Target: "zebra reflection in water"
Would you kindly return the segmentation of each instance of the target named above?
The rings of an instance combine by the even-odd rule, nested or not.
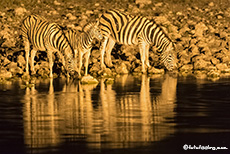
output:
[[[32,148],[38,148],[50,146],[57,146],[61,143],[67,140],[72,142],[77,141],[86,143],[88,147],[93,149],[112,148],[130,148],[135,146],[148,145],[148,143],[155,141],[159,141],[174,133],[174,124],[168,120],[175,118],[174,113],[176,94],[177,79],[166,74],[165,77],[150,78],[144,75],[140,78],[135,78],[128,76],[123,76],[115,80],[114,85],[106,84],[103,79],[98,85],[82,85],[79,83],[66,84],[63,82],[59,82],[59,88],[62,87],[62,90],[53,90],[58,88],[52,85],[53,80],[50,80],[49,89],[48,93],[40,92],[34,88],[31,89],[27,88],[24,101],[24,108],[23,112],[25,136],[25,143]],[[135,90],[130,85],[136,85],[136,81],[140,83]],[[157,92],[151,88],[162,89]],[[122,91],[120,86],[124,87]]]

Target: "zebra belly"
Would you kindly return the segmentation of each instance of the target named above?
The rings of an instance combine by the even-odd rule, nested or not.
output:
[[[125,39],[122,40],[118,38],[116,40],[117,43],[125,45],[138,45],[138,40],[136,38],[130,39],[131,40]],[[120,38],[121,38],[121,37],[120,36]]]

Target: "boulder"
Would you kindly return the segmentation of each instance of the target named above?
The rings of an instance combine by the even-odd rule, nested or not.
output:
[[[119,63],[115,66],[115,70],[117,74],[128,74],[129,72],[125,63],[124,62],[120,62],[122,63]]]
[[[81,80],[81,83],[84,84],[97,84],[98,82],[98,80],[93,77],[89,75],[85,76],[83,76]]]
[[[19,7],[14,10],[15,11],[15,15],[18,16],[22,16],[28,12],[25,8],[21,7]]]

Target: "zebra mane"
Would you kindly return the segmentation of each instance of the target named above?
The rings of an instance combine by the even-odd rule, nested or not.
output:
[[[88,32],[91,28],[92,30],[92,26],[93,27],[98,23],[94,22],[89,22],[91,23],[86,24],[82,29],[83,32]]]

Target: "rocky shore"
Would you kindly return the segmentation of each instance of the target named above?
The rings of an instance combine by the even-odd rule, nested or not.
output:
[[[64,27],[69,27],[80,30],[87,23],[96,20],[103,11],[112,7],[134,15],[142,15],[155,20],[157,24],[161,26],[173,41],[176,46],[176,52],[178,60],[178,76],[193,76],[197,78],[212,78],[217,79],[222,76],[228,76],[230,73],[230,44],[229,40],[230,36],[230,7],[228,0],[224,5],[217,0],[209,1],[195,1],[198,3],[192,3],[185,1],[175,3],[171,0],[164,2],[159,1],[153,2],[148,0],[140,1],[131,1],[127,0],[119,1],[95,1],[91,2],[85,1],[77,3],[74,1],[69,0],[65,2],[56,0],[47,2],[39,1],[31,3],[24,1],[16,1],[10,5],[3,2],[0,14],[0,80],[16,78],[22,78],[25,71],[25,66],[24,49],[19,29],[21,22],[27,15],[34,14],[38,14],[53,22],[57,23]],[[100,61],[99,42],[96,42],[91,54],[89,66],[89,73],[93,76],[113,76],[117,74],[124,74],[129,73],[140,74],[141,70],[140,54],[137,46],[123,46],[116,44],[112,52],[112,61],[115,66],[102,72],[100,65]],[[45,52],[38,52],[35,58],[35,62],[36,77],[47,78],[49,75],[47,56]],[[153,46],[150,50],[150,63],[152,68],[147,71],[151,74],[161,74],[165,73],[163,65],[159,61],[160,56]],[[64,76],[62,65],[56,55],[55,57],[54,72],[54,77],[60,77]]]

